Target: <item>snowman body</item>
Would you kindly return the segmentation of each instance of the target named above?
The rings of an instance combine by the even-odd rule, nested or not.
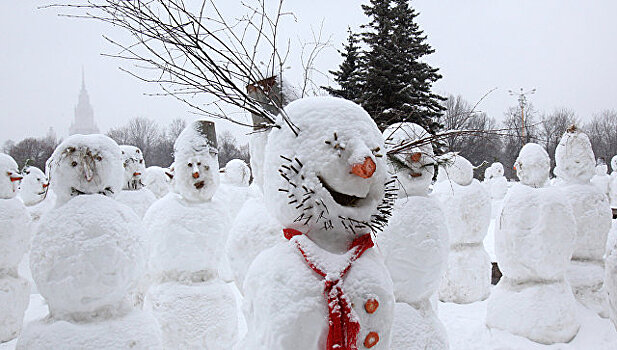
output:
[[[566,279],[566,273],[575,244],[576,225],[572,209],[564,193],[557,187],[544,187],[547,182],[550,164],[548,155],[541,146],[532,143],[524,146],[515,164],[521,182],[514,185],[506,197],[496,232],[496,254],[503,276],[489,298],[486,323],[488,327],[501,329],[543,344],[550,344],[570,341],[577,333],[580,325],[577,319],[575,298]]]
[[[285,107],[286,114],[294,125],[295,133],[279,119],[281,128],[274,128],[268,137],[264,168],[264,199],[270,211],[285,229],[280,234],[287,240],[261,252],[250,266],[243,285],[248,333],[239,348],[254,349],[292,349],[357,348],[389,349],[394,308],[393,284],[381,254],[372,246],[371,229],[378,229],[385,218],[378,208],[389,209],[391,205],[385,198],[384,184],[388,181],[382,137],[374,123],[362,108],[346,100],[322,97],[297,100]]]
[[[445,214],[445,220],[448,228],[450,249],[446,271],[439,288],[439,299],[446,302],[469,303],[486,299],[490,293],[491,271],[491,261],[482,243],[489,227],[491,212],[491,203],[489,194],[484,190],[479,182],[473,178],[473,166],[465,159],[457,155],[450,162],[446,167],[440,168],[440,172],[445,173],[449,180],[439,182],[435,185],[434,194],[439,201]]]
[[[41,294],[47,301],[50,313],[47,317],[28,324],[18,342],[17,349],[76,348],[94,346],[120,348],[161,348],[160,334],[154,319],[149,315],[133,308],[131,296],[145,270],[146,260],[141,221],[129,208],[114,200],[113,195],[121,190],[122,182],[122,163],[120,157],[120,150],[114,141],[103,135],[72,135],[56,148],[50,162],[51,187],[57,196],[57,205],[42,218],[32,243],[30,263],[34,279]],[[110,333],[108,329],[117,329],[118,333]]]
[[[21,330],[25,311],[29,302],[30,283],[18,274],[18,265],[29,248],[30,238],[30,217],[22,201],[16,197],[19,182],[22,178],[18,171],[16,162],[8,155],[0,153],[0,343],[8,341],[18,336]]]

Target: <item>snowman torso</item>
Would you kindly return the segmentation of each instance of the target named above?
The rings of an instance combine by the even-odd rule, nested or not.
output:
[[[147,188],[141,188],[136,190],[123,190],[115,197],[117,201],[124,204],[129,207],[142,219],[148,209],[156,200],[155,195]]]
[[[18,264],[26,251],[27,251],[31,236],[30,231],[30,217],[25,206],[20,199],[15,197],[8,199],[0,199],[0,270],[16,270]]]

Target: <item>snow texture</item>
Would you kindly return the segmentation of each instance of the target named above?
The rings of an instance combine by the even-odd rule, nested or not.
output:
[[[588,184],[595,172],[594,168],[596,163],[591,144],[587,135],[575,129],[576,130],[568,130],[562,137],[556,148],[555,155],[556,166],[554,170],[555,175],[568,183]]]
[[[487,233],[491,215],[491,202],[488,194],[477,180],[472,179],[473,169],[470,163],[460,156],[456,156],[453,162],[447,162],[444,169],[450,180],[436,183],[434,189],[434,194],[441,204],[445,217],[445,221],[448,228],[450,249],[447,268],[439,289],[439,300],[460,303],[468,303],[483,300],[488,297],[490,291],[491,269],[490,259],[483,245],[483,240]],[[458,183],[468,183],[462,186]]]
[[[102,194],[108,196],[113,196],[122,190],[123,177],[121,151],[116,142],[106,136],[98,134],[83,135],[76,134],[68,137],[56,148],[48,162],[50,188],[57,196],[56,205],[60,206],[68,201],[73,197],[82,194]]]
[[[150,206],[157,200],[155,195],[146,187],[142,187],[135,190],[123,190],[114,198],[119,202],[129,207],[136,213],[139,218],[143,218],[143,217]]]
[[[153,192],[157,199],[164,197],[170,190],[170,185],[171,179],[168,174],[170,170],[156,166],[151,166],[146,168],[145,175],[143,181],[147,189]]]
[[[397,302],[395,305],[395,311],[394,321],[392,327],[392,342],[390,348],[392,350],[429,350],[449,349],[448,336],[446,330],[429,303],[424,302],[421,307],[413,307],[406,303],[401,303]]]
[[[522,184],[535,188],[543,187],[547,184],[550,170],[550,160],[548,154],[543,147],[535,143],[527,143],[522,148],[514,164],[517,176]]]
[[[473,165],[466,159],[454,153],[450,153],[443,156],[446,160],[444,164],[439,167],[438,177],[437,182],[439,183],[447,181],[463,186],[471,184],[473,177]]]
[[[377,206],[382,203],[387,175],[382,136],[370,116],[358,105],[342,99],[327,97],[313,97],[294,101],[285,108],[285,113],[297,128],[298,136],[279,118],[280,128],[275,128],[269,133],[264,162],[264,197],[270,211],[283,226],[297,229],[305,233],[289,242],[282,242],[260,253],[251,265],[244,282],[245,312],[248,329],[247,335],[239,349],[298,349],[315,350],[324,348],[328,331],[328,310],[324,294],[324,283],[322,278],[311,270],[294,244],[295,240],[301,240],[313,258],[335,271],[351,242],[357,235],[369,232],[373,216],[378,214]],[[394,296],[392,282],[382,257],[376,249],[369,249],[353,263],[342,281],[342,287],[352,306],[352,313],[360,324],[358,343],[362,343],[369,332],[378,332],[380,340],[372,349],[389,349],[394,307]],[[380,304],[372,315],[363,308],[369,298],[375,298]]]
[[[47,178],[41,170],[35,167],[26,167],[22,172],[23,176],[20,186],[19,196],[26,206],[33,206],[41,202],[45,197],[48,184]]]
[[[243,160],[239,159],[232,159],[226,164],[225,169],[224,175],[225,183],[240,187],[248,187],[251,174],[250,170],[248,166]]]
[[[604,287],[607,293],[609,316],[615,327],[617,330],[617,241],[613,240],[606,256],[605,265]]]
[[[2,273],[2,269],[0,269],[0,343],[8,341],[15,338],[20,334],[24,317],[24,313],[29,303],[30,288],[27,280],[21,277]]]

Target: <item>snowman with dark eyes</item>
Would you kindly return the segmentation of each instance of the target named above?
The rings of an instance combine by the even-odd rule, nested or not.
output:
[[[22,176],[19,172],[17,164],[11,156],[0,152],[0,343],[8,341],[18,336],[21,329],[25,311],[29,302],[29,282],[18,274],[18,266],[28,248],[30,237],[30,217],[22,201],[16,197],[20,180],[22,180]]]
[[[24,177],[21,182],[19,196],[26,206],[35,206],[44,200],[48,183],[46,175],[39,169],[33,166],[29,166],[24,168],[22,172]]]
[[[427,143],[404,151],[388,158],[391,171],[396,177],[398,186],[398,198],[388,225],[378,237],[378,242],[393,280],[396,300],[395,315],[392,331],[392,349],[420,350],[427,349],[437,350],[449,348],[446,330],[434,311],[429,299],[437,291],[447,263],[449,250],[448,233],[444,214],[437,200],[428,195],[434,172],[435,157],[431,143]],[[407,143],[429,137],[428,132],[418,125],[411,123],[396,123],[387,128],[383,133],[387,150],[403,146]]]
[[[260,253],[250,266],[244,283],[245,305],[248,332],[239,349],[389,349],[394,309],[393,283],[381,255],[373,245],[373,236],[385,223],[389,214],[393,193],[386,197],[386,184],[389,180],[382,136],[372,119],[361,107],[350,101],[329,97],[314,97],[294,101],[284,108],[284,115],[291,126],[279,116],[278,125],[270,133],[266,147],[264,169],[264,198],[269,209],[285,229],[280,233],[286,240]]]
[[[123,165],[124,169],[124,180],[123,189],[116,197],[115,199],[133,209],[140,218],[144,216],[148,208],[156,201],[156,197],[150,190],[146,188],[143,181],[146,171],[144,160],[143,153],[140,149],[134,146],[126,145],[121,145],[120,148],[122,152]]]
[[[145,306],[151,308],[161,327],[165,347],[171,349],[228,349],[236,342],[237,328],[237,310],[233,291],[221,278],[219,273],[225,241],[230,222],[227,206],[215,194],[219,185],[218,155],[214,122],[199,120],[187,126],[178,137],[174,146],[174,174],[172,182],[173,190],[151,206],[144,218],[150,243],[150,272],[153,282],[146,296]]]

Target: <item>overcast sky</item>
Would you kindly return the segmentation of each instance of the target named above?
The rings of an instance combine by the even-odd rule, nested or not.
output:
[[[604,109],[617,109],[617,23],[614,19],[617,8],[617,1],[517,0],[504,1],[486,0],[413,0],[412,4],[420,13],[418,19],[436,53],[426,59],[445,76],[435,86],[435,91],[442,94],[460,94],[473,104],[492,88],[498,88],[483,101],[479,109],[500,120],[505,110],[516,103],[516,99],[507,94],[508,89],[537,88],[537,93],[529,98],[540,112],[549,112],[559,107],[571,107],[584,121]],[[38,0],[2,0],[0,6],[0,143],[10,139],[19,140],[27,136],[43,136],[51,125],[60,137],[67,136],[81,82],[81,67],[85,68],[86,82],[98,126],[102,131],[123,124],[132,117],[141,116],[152,118],[164,125],[176,117],[194,119],[188,108],[170,98],[143,96],[147,92],[158,92],[157,88],[140,82],[117,69],[121,62],[99,55],[112,49],[101,36],[116,33],[103,23],[57,17],[55,11],[35,8],[45,2]],[[337,68],[340,58],[335,50],[345,41],[347,25],[356,30],[367,21],[359,5],[364,1],[305,0],[286,0],[286,7],[295,13],[298,22],[287,21],[285,31],[294,43],[310,38],[311,27],[318,28],[323,19],[325,36],[330,36],[334,47],[323,52],[317,62],[317,68],[324,72]],[[292,50],[290,78],[299,80],[298,53]],[[228,125],[217,122],[217,129],[230,129]],[[242,135],[245,130],[233,128],[235,135]],[[222,6],[235,0],[218,1]]]

